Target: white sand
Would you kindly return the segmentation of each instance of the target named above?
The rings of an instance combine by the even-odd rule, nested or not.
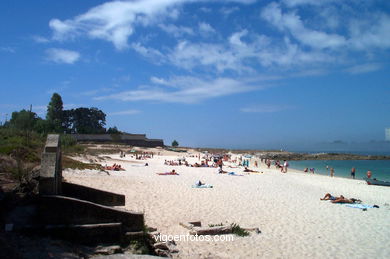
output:
[[[177,242],[180,251],[176,256],[180,258],[390,258],[390,187],[369,186],[363,181],[292,172],[281,174],[277,169],[251,168],[265,172],[262,174],[239,177],[217,174],[217,168],[196,168],[181,166],[167,166],[163,164],[165,159],[172,160],[174,156],[160,156],[140,162],[126,156],[120,164],[127,170],[121,172],[99,173],[88,171],[83,172],[66,170],[63,175],[67,181],[126,195],[126,209],[145,213],[145,218],[147,226],[156,227],[162,234],[181,235],[189,232],[178,223],[194,220],[201,220],[203,225],[222,223],[237,223],[243,227],[259,227],[261,234],[252,233],[249,237],[234,237],[234,242]],[[341,194],[349,198],[360,198],[364,204],[379,205],[379,209],[374,208],[364,211],[320,200],[326,192],[337,196]],[[211,189],[196,189],[190,187],[199,179],[215,186]],[[167,172],[173,169],[179,172],[180,176],[157,176],[156,172]],[[111,165],[118,162],[119,156],[110,156],[115,160],[103,162]],[[242,173],[242,168],[233,169],[225,167],[224,170]],[[186,158],[192,163],[199,160],[195,158]],[[148,167],[138,166],[146,162],[150,163]],[[179,157],[184,154],[172,153]]]

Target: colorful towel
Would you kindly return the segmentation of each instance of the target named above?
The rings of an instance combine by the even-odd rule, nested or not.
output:
[[[236,172],[229,172],[228,175],[235,176],[243,176],[245,175],[241,175],[234,173]]]
[[[370,205],[360,204],[347,204],[346,206],[351,208],[366,209],[370,208],[374,208],[374,207]]]

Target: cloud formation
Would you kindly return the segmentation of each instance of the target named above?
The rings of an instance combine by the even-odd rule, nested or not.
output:
[[[53,62],[58,63],[72,64],[79,60],[80,56],[79,52],[64,49],[56,48],[51,48],[46,50],[46,59]]]
[[[207,99],[235,94],[263,89],[264,87],[258,84],[252,82],[248,82],[222,77],[209,80],[204,79],[200,79],[196,77],[175,77],[168,80],[154,77],[150,80],[156,84],[152,85],[145,85],[138,87],[138,89],[126,91],[110,95],[97,97],[93,98],[96,100],[110,100],[133,101],[148,101],[174,103],[197,103]],[[170,86],[168,87],[160,87],[163,86]]]

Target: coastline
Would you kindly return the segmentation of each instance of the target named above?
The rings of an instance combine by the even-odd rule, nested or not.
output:
[[[174,235],[187,234],[188,230],[180,226],[180,222],[199,220],[205,225],[223,223],[236,223],[243,227],[259,228],[262,234],[252,234],[248,237],[235,237],[234,242],[177,242],[179,253],[174,258],[242,258],[247,257],[274,258],[385,258],[390,253],[390,249],[387,244],[390,231],[388,219],[390,215],[390,187],[368,186],[364,181],[344,178],[305,174],[296,170],[290,170],[284,175],[272,165],[269,170],[262,162],[257,169],[251,164],[250,168],[264,173],[262,174],[244,174],[243,167],[229,168],[227,162],[223,169],[245,175],[240,177],[218,174],[216,168],[200,168],[164,165],[164,160],[173,160],[184,156],[191,164],[200,160],[194,156],[199,152],[191,150],[187,153],[178,153],[170,151],[154,150],[155,154],[154,158],[140,161],[130,157],[121,158],[117,155],[99,155],[102,164],[121,163],[125,171],[105,173],[94,171],[64,170],[64,178],[68,181],[126,195],[126,209],[145,213],[146,225],[158,228],[161,233]],[[326,193],[361,199],[364,204],[379,205],[380,209],[370,209],[364,211],[320,200]],[[198,189],[190,187],[199,180],[215,186],[211,189]],[[175,176],[157,176],[156,172],[165,172],[175,169],[181,175]],[[79,160],[88,161],[88,157],[78,157]],[[146,161],[150,166],[142,166]],[[349,249],[341,249],[341,244]],[[153,149],[143,149],[148,152]]]

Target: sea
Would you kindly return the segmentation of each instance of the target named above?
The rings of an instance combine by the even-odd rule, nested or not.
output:
[[[351,170],[354,166],[356,170],[355,179],[363,179],[369,169],[372,173],[372,178],[375,178],[379,180],[390,181],[390,160],[303,160],[301,161],[289,161],[290,168],[304,171],[305,168],[315,168],[315,174],[330,175],[330,168],[334,168],[335,173],[334,176],[336,177],[340,177],[351,178]],[[353,152],[349,151],[347,152],[343,152],[337,151],[336,153],[352,153],[362,155],[390,155],[389,153],[385,152],[371,152],[357,151]],[[323,152],[314,151],[312,152],[304,152],[306,153],[321,153]],[[299,153],[303,153],[303,152],[295,151]],[[325,153],[333,153],[328,151]],[[329,169],[327,171],[327,165]]]

